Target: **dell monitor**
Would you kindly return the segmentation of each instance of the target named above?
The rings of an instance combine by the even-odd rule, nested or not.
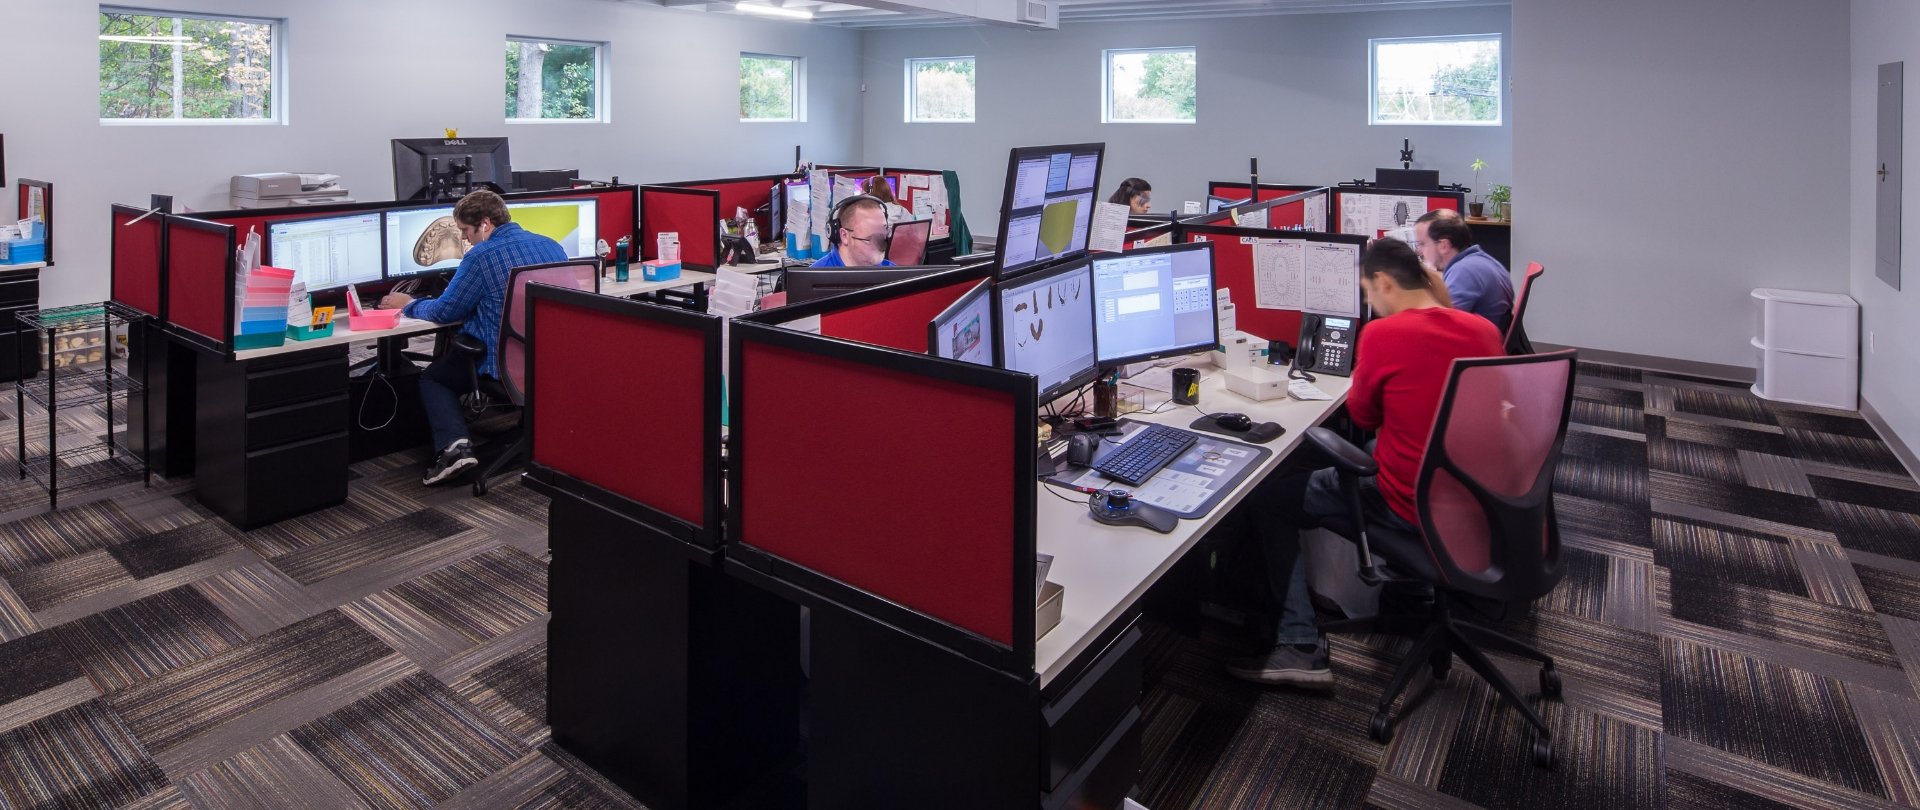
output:
[[[785,271],[784,278],[788,304],[795,304],[897,281],[914,278],[941,271],[956,269],[950,266],[823,268],[793,268]]]
[[[1091,144],[1015,148],[1010,154],[995,251],[1001,279],[1059,260],[1076,258],[1085,253],[1105,144]]]
[[[1096,355],[1099,366],[1111,368],[1126,364],[1210,350],[1218,343],[1212,244],[1199,242],[1136,250],[1091,260]]]
[[[896,265],[919,265],[924,263],[932,224],[932,220],[910,220],[893,224],[891,228],[886,258]]]
[[[454,218],[452,205],[389,210],[385,214],[386,277],[391,279],[417,276],[455,269],[471,246],[461,234]]]
[[[431,201],[453,194],[466,185],[477,188],[490,184],[500,191],[511,187],[512,179],[507,138],[421,138],[391,140],[396,201],[418,200]]]
[[[552,238],[563,248],[571,259],[597,258],[597,226],[598,220],[597,201],[593,198],[576,198],[572,199],[550,199],[510,202],[507,206],[512,221],[527,231]]]
[[[1098,370],[1096,360],[1093,297],[1090,264],[1083,259],[1038,270],[1014,279],[1003,280],[997,285],[995,299],[999,367],[1036,375],[1040,402],[1047,402],[1094,379]]]
[[[303,283],[310,292],[381,281],[383,268],[381,243],[383,215],[378,211],[364,213],[303,219],[274,221],[269,224],[265,261],[273,266],[294,271],[294,282]]]
[[[928,323],[929,355],[987,366],[994,365],[993,342],[991,338],[992,322],[992,280],[983,280]]]
[[[1440,187],[1438,170],[1424,169],[1419,170],[1398,168],[1377,168],[1375,174],[1375,186],[1388,189],[1437,191]]]

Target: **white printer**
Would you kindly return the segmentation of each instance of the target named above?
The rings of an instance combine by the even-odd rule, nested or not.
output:
[[[354,202],[347,189],[339,185],[340,176],[331,174],[270,172],[232,176],[230,183],[230,205],[240,209],[255,209]]]

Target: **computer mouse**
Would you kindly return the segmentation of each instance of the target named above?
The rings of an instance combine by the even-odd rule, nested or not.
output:
[[[1250,429],[1253,424],[1252,419],[1243,413],[1229,413],[1214,414],[1214,422],[1221,428],[1234,431],[1245,431]]]
[[[1100,436],[1090,433],[1076,433],[1069,437],[1067,456],[1069,464],[1082,467],[1090,466],[1093,462],[1101,440]]]

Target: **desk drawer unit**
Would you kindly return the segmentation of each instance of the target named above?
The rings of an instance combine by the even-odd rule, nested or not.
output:
[[[1096,769],[1101,763],[1089,760],[1138,703],[1143,689],[1145,650],[1140,629],[1132,626],[1118,636],[1089,667],[1041,707],[1042,791],[1055,791],[1079,771]]]
[[[345,346],[334,346],[232,363],[211,354],[197,358],[196,494],[200,501],[239,529],[250,529],[341,503],[347,496],[347,367]]]
[[[38,270],[23,271],[0,271],[0,382],[31,378],[39,373],[39,361],[36,355],[37,336],[30,332],[16,337],[15,330],[19,327],[14,315],[18,312],[37,309],[39,297]],[[26,356],[22,359],[23,350]]]

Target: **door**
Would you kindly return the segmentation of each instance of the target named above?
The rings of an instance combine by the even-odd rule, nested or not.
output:
[[[1879,65],[1877,89],[1876,222],[1876,275],[1896,290],[1901,288],[1901,241],[1903,157],[1903,61]]]

